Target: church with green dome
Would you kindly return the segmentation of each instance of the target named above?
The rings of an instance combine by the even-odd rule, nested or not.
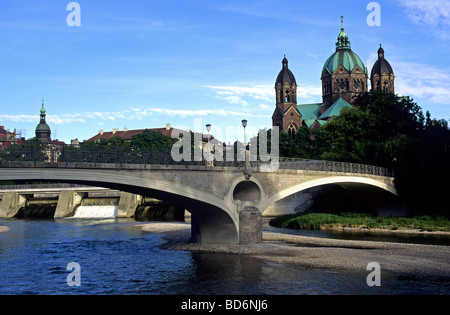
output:
[[[343,17],[341,17],[341,30],[337,39],[335,52],[327,59],[321,72],[322,90],[322,103],[304,104],[297,103],[297,85],[294,74],[288,67],[288,61],[285,55],[282,63],[283,67],[277,78],[275,85],[276,95],[276,108],[272,117],[273,125],[288,133],[292,138],[301,127],[305,126],[312,129],[318,129],[339,114],[345,108],[350,107],[357,97],[369,91],[368,86],[368,70],[361,59],[351,48],[351,43],[344,28]],[[380,90],[394,94],[394,73],[389,63],[384,57],[384,50],[380,47],[378,54],[378,59],[372,68],[370,80],[372,90]]]
[[[46,122],[46,110],[44,106],[44,102],[42,102],[42,107],[40,111],[40,122],[36,128],[35,132],[36,136],[36,140],[37,139],[46,144],[50,143],[52,142],[51,137],[51,130],[49,126]]]

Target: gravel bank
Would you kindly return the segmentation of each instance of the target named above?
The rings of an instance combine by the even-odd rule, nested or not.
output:
[[[0,233],[3,233],[9,231],[9,228],[8,227],[0,226]]]
[[[249,255],[275,263],[296,265],[314,268],[345,269],[365,270],[369,262],[378,262],[385,271],[425,275],[438,275],[450,278],[450,246],[421,245],[413,244],[344,240],[327,239],[269,232],[263,234],[264,243],[244,246],[234,245],[222,245],[194,244],[188,243],[190,235],[190,225],[177,223],[150,223],[141,227],[144,232],[163,234],[167,243],[163,245],[166,249],[193,251],[214,252]]]

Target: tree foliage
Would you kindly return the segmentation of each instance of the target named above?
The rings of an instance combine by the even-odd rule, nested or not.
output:
[[[450,134],[447,121],[432,119],[429,112],[424,115],[421,108],[410,98],[378,92],[364,94],[356,100],[353,107],[344,109],[339,116],[333,119],[320,129],[313,132],[313,140],[308,136],[308,132],[302,128],[295,138],[291,140],[286,133],[280,136],[280,151],[282,156],[301,158],[310,158],[367,164],[387,167],[394,170],[397,189],[412,213],[425,213],[450,214],[450,208],[446,199],[447,181],[450,174]]]

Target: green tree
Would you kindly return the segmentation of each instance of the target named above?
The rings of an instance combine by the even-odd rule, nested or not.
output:
[[[317,141],[318,153],[320,158],[326,160],[331,160],[347,162],[364,163],[370,163],[375,164],[378,158],[378,146],[374,139],[374,125],[376,118],[369,112],[357,107],[343,109],[339,117],[335,118],[315,133]]]
[[[432,119],[429,113],[424,116],[420,107],[411,99],[388,94],[380,93],[366,94],[356,100],[353,108],[344,109],[341,114],[315,133],[317,153],[320,159],[333,160],[379,165],[394,169],[396,176],[396,185],[399,192],[409,205],[412,212],[429,214],[436,213],[449,215],[450,210],[445,198],[447,186],[442,181],[449,178],[450,158],[450,134],[447,121]]]
[[[312,133],[310,129],[306,127],[301,127],[292,140],[286,132],[280,132],[280,156],[283,157],[298,158],[309,159],[314,158],[314,142],[312,137]]]
[[[149,130],[145,130],[142,134],[136,135],[132,137],[131,143],[130,143],[132,147],[143,148],[152,148],[150,149],[169,151],[169,153],[172,148],[173,144],[177,142],[178,140],[164,135],[158,132],[153,131]]]
[[[0,157],[2,160],[13,161],[25,161],[42,162],[47,161],[48,157],[46,153],[46,146],[39,139],[33,138],[23,143],[19,144],[12,145],[4,150],[0,151]]]

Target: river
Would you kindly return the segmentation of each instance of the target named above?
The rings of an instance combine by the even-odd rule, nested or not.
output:
[[[296,266],[275,263],[245,255],[216,253],[206,253],[163,249],[162,245],[165,241],[162,235],[143,232],[134,220],[112,219],[72,219],[58,220],[0,220],[0,225],[10,228],[8,232],[0,234],[0,294],[15,295],[50,295],[57,294],[70,295],[74,294],[89,295],[97,294],[108,295],[116,294],[127,295],[290,295],[309,294],[450,294],[450,286],[447,278],[442,281],[406,278],[394,275],[383,275],[383,285],[379,287],[369,287],[366,282],[368,272],[364,270],[358,271],[304,268]],[[69,286],[67,280],[73,270],[66,267],[73,262],[80,264],[80,286]]]

